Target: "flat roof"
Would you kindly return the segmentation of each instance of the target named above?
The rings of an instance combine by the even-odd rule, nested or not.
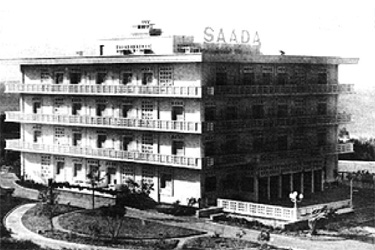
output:
[[[206,62],[226,62],[249,63],[263,63],[286,64],[358,64],[359,58],[324,57],[312,56],[271,55],[262,55],[240,54],[225,54],[202,52],[203,53],[185,54],[159,55],[130,55],[108,56],[79,56],[65,57],[43,58],[29,58],[19,59],[20,65],[68,65],[91,64],[120,64],[165,63],[183,63]]]

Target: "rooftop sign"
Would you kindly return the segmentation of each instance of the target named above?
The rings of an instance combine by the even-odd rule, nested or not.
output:
[[[250,32],[247,30],[243,30],[237,31],[234,29],[230,32],[226,31],[226,33],[221,27],[220,29],[215,31],[214,29],[210,27],[206,27],[204,31],[204,43],[221,43],[228,44],[226,43],[233,44],[260,44],[260,41],[258,33],[259,32],[255,32],[254,36],[250,36]]]

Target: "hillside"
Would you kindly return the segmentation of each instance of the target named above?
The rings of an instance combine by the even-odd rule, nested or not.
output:
[[[344,112],[352,114],[353,123],[347,124],[341,127],[346,127],[352,137],[363,137],[368,138],[372,137],[375,138],[375,88],[368,88],[366,89],[356,89],[356,93],[348,95],[343,95],[339,97],[339,112]]]

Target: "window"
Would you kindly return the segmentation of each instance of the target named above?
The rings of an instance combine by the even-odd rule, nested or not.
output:
[[[317,144],[318,146],[322,146],[326,145],[327,141],[327,133],[325,132],[318,132],[317,135]]]
[[[287,117],[288,115],[288,105],[284,104],[280,104],[282,105],[278,105],[277,114],[278,117],[280,118]]]
[[[62,72],[55,72],[54,75],[54,83],[57,84],[62,84],[64,80],[64,73]]]
[[[263,150],[264,144],[264,140],[263,136],[256,136],[253,140],[253,151],[256,152],[262,152]]]
[[[104,112],[106,108],[106,104],[100,103],[98,104],[97,105],[96,112],[96,116],[100,116],[99,117],[103,116]]]
[[[215,121],[216,117],[216,107],[206,107],[205,110],[205,120],[208,121]]]
[[[245,66],[243,69],[243,73],[242,84],[245,85],[254,85],[255,83],[255,77],[254,68],[251,66]]]
[[[216,146],[214,141],[207,141],[209,142],[205,142],[205,156],[212,156],[216,154]]]
[[[103,148],[107,139],[107,135],[103,134],[98,134],[97,137],[97,148]]]
[[[277,84],[279,85],[283,85],[287,84],[288,78],[288,76],[286,72],[286,68],[284,67],[278,67],[277,70]]]
[[[278,136],[277,147],[278,145],[278,150],[282,150],[281,151],[289,149],[288,148],[288,136],[286,135],[280,135],[282,136]]]
[[[153,81],[153,73],[151,72],[143,72],[142,79],[142,84],[144,85],[151,84]]]
[[[225,119],[229,120],[233,120],[237,119],[237,107],[235,106],[227,106],[225,109]]]
[[[59,175],[61,174],[64,168],[64,162],[60,161],[57,161],[56,166],[56,174]]]
[[[221,85],[227,85],[227,73],[225,72],[217,72],[216,75],[216,85],[220,86]]]
[[[272,84],[272,78],[273,72],[273,68],[269,66],[263,66],[262,69],[262,83],[266,85],[268,85]]]
[[[33,113],[36,114],[40,113],[41,109],[41,102],[33,102]]]
[[[317,106],[317,114],[320,115],[327,115],[327,104],[325,103],[318,103]]]
[[[325,73],[318,73],[318,84],[327,84],[327,73],[323,72]]]
[[[253,115],[251,116],[255,119],[260,119],[264,118],[264,106],[262,105],[253,105],[252,108],[252,113]]]
[[[41,155],[41,177],[44,178],[51,178],[51,156],[45,155]]]
[[[184,107],[182,106],[172,106],[172,120],[175,121],[183,121],[184,119]]]
[[[160,67],[159,70],[159,84],[163,86],[167,85],[168,86],[173,84],[173,68],[171,67]]]
[[[217,181],[215,176],[211,176],[213,177],[206,177],[205,180],[205,191],[209,192],[216,191],[216,189]]]
[[[123,118],[127,118],[128,116],[129,111],[132,109],[132,105],[128,104],[124,104],[123,106],[122,104],[121,114]]]
[[[141,119],[153,119],[153,113],[154,107],[152,102],[150,101],[142,101],[142,115]]]
[[[73,146],[79,146],[81,145],[82,135],[81,133],[73,133],[73,143],[72,141]]]
[[[132,81],[133,76],[131,72],[126,72],[122,74],[122,84],[127,85],[125,84],[130,84]]]
[[[107,72],[101,71],[100,70],[97,74],[96,79],[96,84],[101,84],[105,82],[107,76]]]
[[[125,151],[129,151],[129,146],[130,144],[133,140],[133,136],[131,135],[125,135],[124,137],[123,135],[122,142],[122,150]]]
[[[173,140],[172,143],[172,155],[180,155],[180,156],[184,155],[184,141],[178,140]]]
[[[81,72],[76,70],[72,70],[70,73],[70,83],[72,84],[76,84],[80,83],[81,79]]]
[[[50,74],[49,74],[48,70],[43,69],[41,72],[41,82],[44,83],[49,82],[50,78]]]
[[[172,183],[172,174],[170,173],[161,173],[160,182],[160,188],[163,189],[171,189]]]
[[[153,135],[151,134],[142,134],[142,138],[141,151],[143,153],[153,153]]]
[[[121,166],[122,172],[121,171],[122,177],[122,183],[126,183],[128,179],[130,179],[134,180],[134,167],[132,166],[127,165],[123,165]]]
[[[146,183],[151,184],[153,183],[154,173],[154,168],[150,167],[142,167],[142,181]]]
[[[82,110],[82,103],[74,103],[73,101],[72,106],[72,115],[80,115],[80,111]]]
[[[34,130],[33,138],[33,142],[35,143],[39,143],[41,139],[41,130]]]
[[[79,172],[83,171],[82,170],[82,164],[80,163],[74,163],[73,176],[73,177],[77,177]]]
[[[242,177],[241,180],[241,190],[245,192],[254,192],[254,181],[253,177]]]

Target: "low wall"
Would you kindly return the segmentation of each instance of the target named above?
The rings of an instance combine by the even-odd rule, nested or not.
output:
[[[338,163],[338,172],[350,172],[367,171],[371,174],[375,174],[375,161],[352,161],[340,160]]]
[[[67,204],[69,203],[70,205],[79,207],[87,209],[91,209],[92,207],[92,194],[79,192],[70,190],[60,189],[59,190],[60,194],[58,198],[58,202],[63,204]],[[106,196],[98,196],[96,191],[95,200],[95,207],[97,207],[109,205],[114,205],[115,203],[115,198]]]
[[[348,200],[344,200],[328,203],[318,204],[304,207],[298,208],[299,215],[302,216],[312,214],[313,211],[319,209],[324,208],[322,207],[327,206],[328,209],[333,209],[337,210],[337,209],[350,207],[351,201],[350,203],[350,199],[346,199]]]

